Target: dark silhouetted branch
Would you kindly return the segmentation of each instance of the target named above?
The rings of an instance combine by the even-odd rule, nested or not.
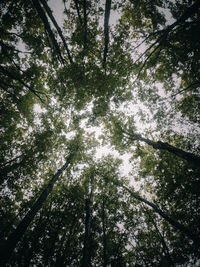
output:
[[[165,29],[157,31],[153,33],[152,33],[143,40],[139,46],[147,40],[152,36],[154,35],[158,35],[159,37],[149,46],[151,47],[148,47],[136,61],[136,62],[140,60],[145,54],[146,56],[146,58],[139,71],[136,79],[136,81],[139,77],[147,62],[154,53],[160,48],[160,52],[162,50],[162,46],[166,40],[170,32],[172,32],[176,27],[177,26],[186,23],[186,20],[196,13],[200,7],[200,1],[198,0],[194,3],[194,4],[187,8],[187,10],[172,24],[166,27]],[[149,50],[150,50],[155,46],[156,46],[153,50],[149,55],[146,55]]]
[[[38,92],[30,87],[30,86],[23,82],[21,78],[19,77],[18,77],[9,71],[4,67],[1,64],[0,66],[0,71],[5,75],[8,77],[10,77],[12,79],[17,81],[29,90],[44,104],[45,104],[43,100],[38,93],[42,93],[40,92]]]

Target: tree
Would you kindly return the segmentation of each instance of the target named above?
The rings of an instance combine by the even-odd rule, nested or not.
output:
[[[1,99],[0,110],[0,207],[1,219],[0,244],[2,255],[2,266],[182,266],[197,265],[199,258],[200,215],[199,176],[200,157],[199,144],[199,82],[200,47],[199,36],[200,4],[199,0],[193,1],[157,1],[131,1],[100,1],[82,0],[64,1],[56,3],[63,12],[57,16],[52,1],[41,0],[23,1],[2,0],[0,4],[0,95]],[[105,144],[111,154],[100,156]],[[129,158],[129,174],[123,160]]]
[[[19,242],[23,235],[26,230],[36,214],[40,209],[42,205],[45,201],[48,196],[51,192],[55,183],[59,177],[68,166],[75,152],[71,152],[71,153],[67,158],[65,163],[53,176],[50,180],[46,187],[42,192],[38,199],[34,204],[26,215],[11,235],[7,239],[5,244],[3,244],[3,247],[1,252],[3,256],[3,259],[1,264],[3,265],[8,261],[9,261],[10,256],[18,242]]]
[[[94,170],[92,170],[91,173],[91,183],[90,188],[91,186],[89,198],[86,199],[85,208],[86,212],[85,219],[85,229],[84,244],[83,253],[83,257],[82,261],[81,266],[85,267],[86,266],[91,266],[91,257],[90,253],[91,247],[91,240],[90,242],[91,236],[91,228],[92,210],[94,194],[94,187],[95,183]]]

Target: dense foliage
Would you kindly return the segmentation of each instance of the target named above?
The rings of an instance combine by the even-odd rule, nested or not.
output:
[[[1,227],[0,242],[1,266],[123,266],[161,266],[199,266],[200,262],[200,133],[199,129],[200,115],[200,1],[178,0],[151,1],[85,0],[57,1],[58,8],[62,8],[62,14],[56,15],[55,1],[37,0],[2,0],[0,4],[0,115],[0,223]],[[106,147],[108,152],[105,156],[101,150]]]

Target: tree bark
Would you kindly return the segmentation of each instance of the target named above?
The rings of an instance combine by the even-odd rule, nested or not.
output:
[[[86,49],[87,45],[87,15],[86,8],[87,8],[86,4],[86,0],[83,0],[83,9],[84,13],[83,11],[84,15],[84,51]]]
[[[104,196],[103,194],[102,207],[102,220],[103,236],[103,267],[107,267],[108,260],[107,259],[107,245],[106,230],[105,214],[105,201]]]
[[[83,252],[83,256],[82,260],[81,267],[87,267],[91,266],[91,261],[90,248],[91,230],[91,223],[92,211],[94,192],[94,171],[92,171],[91,178],[91,186],[90,195],[88,199],[86,199],[86,209],[85,228],[84,245]]]
[[[78,2],[77,0],[74,0],[75,5],[77,13],[79,20],[81,26],[82,24],[82,20],[79,9]]]
[[[40,0],[44,8],[48,15],[55,27],[60,37],[67,52],[68,57],[71,64],[73,63],[73,62],[68,46],[64,37],[61,29],[57,23],[52,13],[52,12],[47,3],[46,0]]]
[[[104,26],[104,46],[103,63],[103,68],[106,69],[106,61],[108,52],[109,38],[109,21],[111,5],[111,0],[106,0],[105,9]]]
[[[45,231],[49,220],[51,210],[51,206],[50,204],[50,209],[48,209],[48,215],[45,219],[43,218],[44,214],[42,215],[40,214],[39,222],[37,222],[37,224],[34,230],[33,235],[33,239],[31,241],[31,245],[29,250],[25,259],[24,266],[30,266],[30,262],[33,257],[34,253],[37,253],[39,248],[38,243],[38,239],[43,236],[45,235]]]
[[[149,139],[143,137],[139,134],[132,133],[132,134],[125,131],[123,131],[128,137],[131,140],[137,140],[143,142],[151,146],[155,149],[160,150],[165,150],[176,155],[177,156],[189,162],[194,166],[198,168],[200,168],[200,157],[190,152],[187,152],[181,149],[175,147],[171,145],[166,142],[159,141],[155,142]]]
[[[151,220],[155,228],[160,239],[162,245],[165,258],[167,260],[168,266],[169,267],[175,267],[175,264],[174,264],[170,254],[169,249],[166,242],[165,243],[165,239],[164,237],[159,230],[155,221],[151,214],[150,214],[149,210],[145,208],[145,213],[146,211]]]
[[[199,246],[200,242],[200,237],[191,232],[188,228],[174,220],[164,213],[161,209],[151,202],[143,198],[137,194],[131,191],[130,189],[123,185],[120,186],[130,193],[131,196],[140,201],[148,205],[149,206],[158,214],[170,224],[175,228],[185,234],[189,239],[193,240],[194,244],[198,246]]]
[[[45,28],[46,29],[51,40],[57,54],[59,58],[63,65],[64,63],[64,59],[63,59],[61,51],[56,39],[52,30],[51,29],[51,28],[46,15],[38,0],[32,0],[32,2],[34,6],[37,11],[37,12],[43,23]]]
[[[32,221],[37,213],[40,209],[47,198],[52,191],[53,187],[55,183],[58,179],[59,177],[69,165],[75,153],[76,152],[72,152],[67,158],[66,162],[65,163],[53,176],[46,187],[43,191],[38,199],[26,215],[22,220],[14,231],[8,238],[3,245],[1,249],[1,253],[2,257],[1,262],[1,266],[5,266],[6,264],[9,260],[11,256],[11,255],[15,248],[17,244],[21,239],[24,234]]]

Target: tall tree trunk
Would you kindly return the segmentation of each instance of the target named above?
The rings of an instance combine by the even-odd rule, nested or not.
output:
[[[154,53],[159,49],[159,53],[161,52],[163,43],[165,42],[169,34],[178,26],[184,26],[184,25],[189,18],[193,15],[198,12],[198,10],[200,7],[200,1],[198,0],[195,3],[188,7],[184,13],[180,16],[178,20],[177,20],[173,23],[162,30],[159,30],[150,34],[149,35],[145,40],[150,39],[148,38],[152,36],[158,34],[159,37],[155,40],[155,42],[148,47],[142,54],[143,55],[139,57],[140,60],[142,56],[146,55],[146,60],[145,58],[144,62],[139,70],[137,77],[137,79],[138,79],[141,73],[147,62]],[[146,52],[151,51],[149,54]]]
[[[84,51],[86,49],[87,45],[87,5],[86,0],[83,0],[83,6],[84,20]]]
[[[186,160],[195,166],[199,168],[200,168],[200,157],[190,152],[187,152],[181,149],[175,147],[171,145],[166,142],[159,141],[155,142],[149,139],[143,137],[139,134],[132,133],[132,134],[122,130],[128,137],[131,140],[137,140],[145,143],[151,146],[155,149],[160,150],[165,150],[176,155],[177,156],[185,160]]]
[[[109,21],[111,5],[111,0],[106,0],[105,9],[104,26],[104,46],[103,63],[103,68],[106,69],[106,61],[108,52],[109,38]]]
[[[103,267],[106,267],[107,265],[108,260],[107,259],[107,244],[106,229],[105,211],[105,201],[104,196],[103,194],[102,205],[102,220],[103,236]]]
[[[45,13],[38,0],[32,0],[32,2],[34,6],[37,11],[37,12],[43,23],[45,28],[48,33],[49,36],[51,40],[55,50],[62,64],[64,64],[65,63],[63,58],[62,55],[60,48],[53,32],[50,25],[47,17]]]
[[[49,220],[51,210],[52,202],[51,204],[47,214],[48,214],[46,218],[43,218],[44,214],[40,215],[39,221],[38,221],[33,233],[33,239],[31,240],[31,244],[30,248],[28,252],[28,254],[25,259],[24,266],[30,266],[31,259],[33,258],[34,253],[37,253],[39,248],[38,244],[38,240],[39,238],[44,236],[45,235],[45,231]]]
[[[168,267],[175,267],[175,266],[172,259],[170,254],[169,249],[166,242],[165,243],[165,239],[164,237],[159,230],[157,225],[153,217],[149,211],[149,210],[145,208],[145,212],[147,213],[151,220],[157,232],[157,234],[159,237],[163,248],[163,252],[166,260],[167,260]]]
[[[83,252],[83,256],[82,260],[81,267],[87,267],[91,266],[90,244],[91,234],[91,223],[92,211],[94,192],[94,171],[92,171],[91,176],[91,186],[90,195],[88,199],[86,199],[86,209],[85,228],[84,245]]]
[[[158,214],[175,228],[177,229],[186,235],[189,239],[193,240],[194,244],[198,246],[199,246],[200,242],[200,237],[191,232],[188,228],[178,222],[174,220],[164,213],[161,209],[151,202],[143,198],[137,194],[131,191],[130,189],[123,185],[120,186],[130,193],[131,196],[140,201],[146,204],[152,208]]]
[[[46,0],[40,0],[44,8],[48,15],[55,27],[60,37],[67,52],[68,58],[71,64],[73,63],[73,62],[68,46],[64,37],[61,29],[57,23],[52,13],[52,12],[47,3]]]
[[[78,0],[74,0],[75,5],[77,13],[79,20],[81,26],[82,24],[82,19],[80,13],[80,12],[78,4]]]
[[[195,3],[188,7],[184,13],[179,17],[179,19],[169,26],[168,26],[167,30],[169,31],[168,28],[171,30],[177,26],[178,25],[182,23],[186,23],[184,22],[193,15],[198,12],[198,10],[200,7],[200,1],[198,0]]]
[[[25,232],[37,213],[40,209],[47,198],[48,196],[51,192],[55,183],[58,179],[59,177],[69,165],[75,153],[76,152],[72,152],[67,158],[67,159],[64,165],[55,173],[50,181],[46,187],[43,191],[38,199],[26,215],[22,220],[14,231],[8,238],[3,245],[0,251],[2,256],[1,261],[1,266],[4,266],[9,260],[11,256],[11,255],[15,248],[17,244],[21,239]]]

